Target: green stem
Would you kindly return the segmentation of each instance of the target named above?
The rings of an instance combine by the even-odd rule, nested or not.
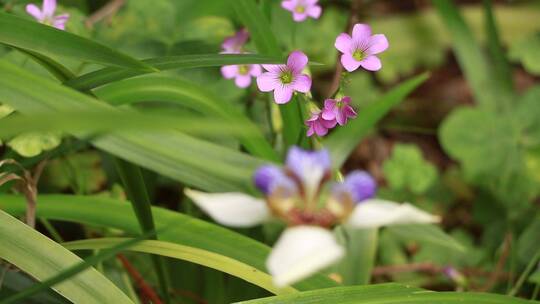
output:
[[[524,283],[529,274],[534,268],[536,264],[540,258],[540,250],[538,250],[534,257],[531,260],[528,264],[518,280],[512,289],[509,293],[510,296],[515,296],[520,289]]]
[[[60,234],[58,232],[51,223],[47,219],[43,218],[39,218],[39,220],[51,236],[55,242],[59,243],[63,243],[64,241]]]
[[[540,284],[536,284],[532,295],[531,300],[535,300],[538,296],[538,295],[540,292]]]

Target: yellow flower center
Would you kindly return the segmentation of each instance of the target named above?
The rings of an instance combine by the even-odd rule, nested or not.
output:
[[[296,13],[300,13],[300,14],[305,12],[305,7],[303,5],[299,5],[295,7],[295,11]]]
[[[288,84],[292,82],[293,80],[293,76],[291,71],[283,71],[280,76],[279,78],[280,78],[281,83],[286,84]]]
[[[356,49],[352,55],[354,59],[358,61],[363,61],[361,60],[365,59],[365,53],[361,50],[357,49],[357,51]]]
[[[245,65],[240,65],[238,68],[238,73],[242,75],[245,75],[249,73],[249,66]]]

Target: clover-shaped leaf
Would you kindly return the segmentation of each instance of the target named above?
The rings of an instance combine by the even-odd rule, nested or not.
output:
[[[33,132],[29,132],[17,136],[9,141],[7,144],[10,147],[22,156],[27,157],[32,157],[36,156],[40,154],[44,151],[53,149],[59,145],[61,141],[59,134],[49,132],[41,133]]]

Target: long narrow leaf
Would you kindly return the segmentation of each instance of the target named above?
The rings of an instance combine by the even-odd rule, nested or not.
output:
[[[339,168],[345,161],[349,155],[359,143],[375,125],[382,118],[396,105],[400,103],[408,95],[428,78],[428,74],[422,74],[406,81],[401,84],[387,93],[371,105],[361,110],[357,118],[348,123],[347,125],[338,129],[324,140],[323,143],[330,151],[333,161],[334,168]]]
[[[0,257],[40,281],[44,281],[75,265],[80,265],[82,260],[64,248],[3,211],[0,210],[0,252]],[[45,285],[53,286],[53,289],[74,303],[131,303],[133,302],[111,282],[95,269],[89,268],[78,275],[60,283],[56,281]],[[21,300],[17,294],[15,298]]]
[[[60,56],[72,58],[84,61],[127,68],[153,71],[154,68],[131,57],[88,39],[45,25],[9,14],[0,12],[0,42],[9,45],[39,53],[48,56]]]

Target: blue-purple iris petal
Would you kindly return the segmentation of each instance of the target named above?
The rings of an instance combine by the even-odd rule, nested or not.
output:
[[[257,169],[255,173],[253,178],[255,186],[263,193],[267,195],[271,192],[274,186],[279,179],[283,178],[283,174],[281,169],[279,167],[271,165],[266,165]]]
[[[377,189],[377,185],[375,180],[370,174],[365,171],[356,170],[347,175],[343,184],[344,188],[349,192],[352,198],[356,202],[360,202],[364,200],[368,199],[374,196]]]
[[[310,151],[304,150],[298,147],[291,147],[287,155],[286,165],[296,176],[302,179],[307,174],[314,171],[328,172],[331,168],[331,161],[330,156],[328,151],[324,149],[316,151]]]

